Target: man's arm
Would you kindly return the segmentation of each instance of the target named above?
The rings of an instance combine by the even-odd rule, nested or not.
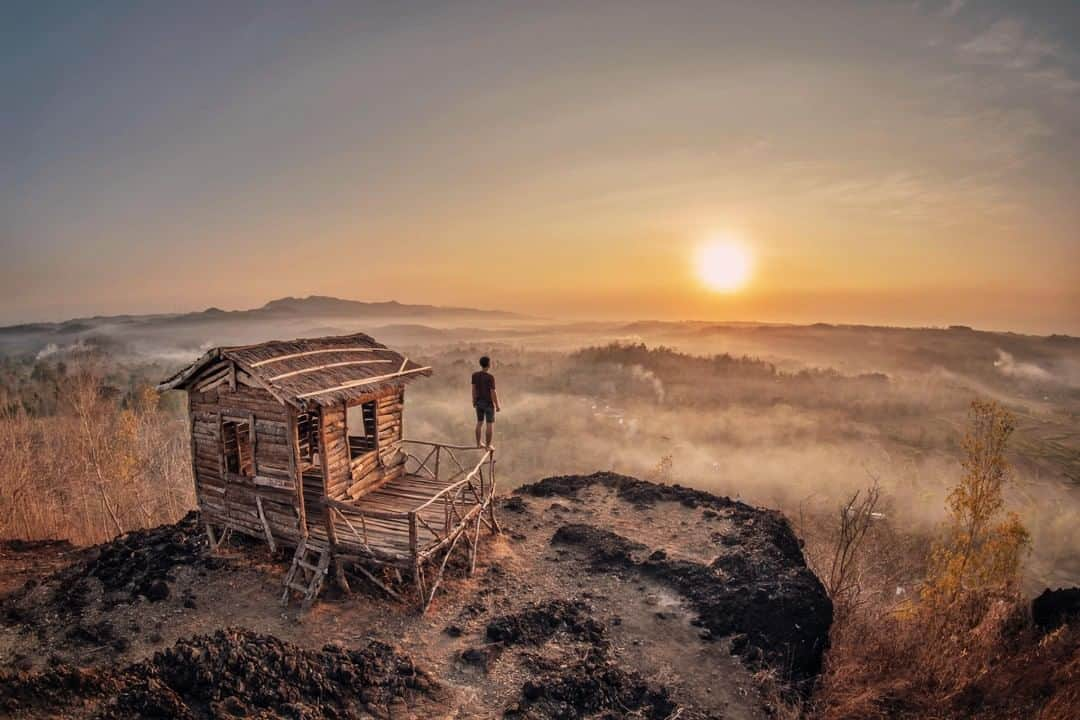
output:
[[[475,406],[478,398],[478,388],[475,375],[472,378],[472,401]]]
[[[495,410],[498,412],[501,412],[501,407],[499,402],[497,390],[492,386],[491,394]]]

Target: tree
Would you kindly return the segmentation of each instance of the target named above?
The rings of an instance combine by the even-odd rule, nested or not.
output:
[[[947,500],[948,519],[943,539],[934,547],[927,579],[922,589],[923,606],[936,616],[938,629],[946,629],[959,621],[977,622],[992,599],[1016,593],[1022,560],[1030,545],[1030,535],[1016,514],[1004,511],[1003,487],[1011,477],[1011,467],[1005,456],[1006,445],[1015,427],[1015,417],[996,402],[977,400],[972,403],[969,415],[970,427],[963,441],[964,458],[963,462],[964,474],[959,484],[952,489]]]

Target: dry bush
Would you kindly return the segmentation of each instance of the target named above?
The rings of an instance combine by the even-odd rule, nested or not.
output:
[[[919,597],[901,601],[885,592],[873,593],[871,602],[851,604],[847,614],[839,613],[831,634],[831,644],[811,715],[824,718],[963,717],[1034,717],[1054,703],[1066,703],[1080,666],[1080,645],[1075,644],[1076,628],[1066,630],[1065,639],[1040,639],[1030,622],[1027,605],[1017,591],[1021,566],[1028,544],[1027,532],[1016,517],[1005,512],[1002,492],[1010,472],[1004,454],[1013,426],[1012,415],[995,403],[978,401],[972,404],[970,428],[964,442],[964,473],[948,498],[948,519],[940,540],[933,547]],[[837,535],[835,567],[844,565],[845,547],[852,547],[850,564],[857,566],[867,534],[844,512]],[[1033,682],[1027,667],[1032,663],[1046,665],[1050,655],[1073,670],[1053,671],[1046,682]]]
[[[77,367],[59,381],[60,401],[55,414],[31,417],[20,404],[5,402],[0,410],[0,537],[29,539],[66,538],[78,544],[101,542],[129,530],[175,521],[194,505],[187,437],[183,420],[160,409],[158,395],[146,387],[123,401],[105,384],[101,371],[89,362]]]
[[[835,622],[842,622],[844,617],[859,605],[863,594],[862,570],[864,542],[873,522],[878,515],[877,509],[880,498],[880,490],[876,483],[869,489],[855,492],[850,499],[839,508],[839,515],[830,544],[827,567],[819,561],[811,564],[822,580],[834,607]]]
[[[1003,489],[1012,472],[1004,450],[1015,427],[1015,417],[994,401],[974,401],[970,412],[971,428],[963,440],[965,474],[960,483],[948,494],[948,520],[944,538],[935,548],[929,574],[922,590],[922,611],[933,616],[932,624],[939,633],[949,633],[958,625],[969,627],[980,620],[994,598],[1015,596],[1019,584],[1021,562],[1030,545],[1029,534],[1015,513],[1005,513]]]

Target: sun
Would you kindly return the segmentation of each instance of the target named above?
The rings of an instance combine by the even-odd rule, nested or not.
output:
[[[710,241],[699,248],[697,259],[697,272],[704,285],[713,291],[722,292],[734,292],[745,286],[750,277],[753,265],[751,255],[741,243],[725,240]]]

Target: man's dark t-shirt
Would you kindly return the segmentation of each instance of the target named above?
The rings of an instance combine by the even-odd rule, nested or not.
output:
[[[474,400],[474,404],[483,405],[493,405],[493,401],[492,392],[495,388],[495,380],[493,375],[488,372],[482,371],[473,372],[472,379],[472,383],[475,389]]]

